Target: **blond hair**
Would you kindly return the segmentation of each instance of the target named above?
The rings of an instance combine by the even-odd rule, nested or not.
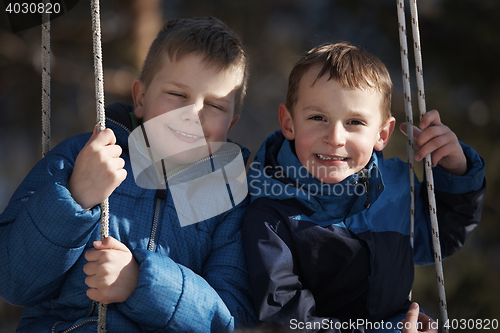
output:
[[[234,117],[238,116],[241,111],[241,106],[245,95],[248,78],[248,59],[240,38],[221,21],[212,17],[200,17],[196,18],[178,19],[167,21],[151,45],[139,78],[147,88],[162,65],[166,55],[173,61],[177,61],[190,54],[202,55],[207,65],[222,71],[234,68],[240,70],[242,74],[242,80],[236,91]]]
[[[293,113],[293,108],[297,102],[298,96],[298,90],[301,79],[307,71],[316,66],[321,66],[321,70],[313,83],[325,74],[329,74],[328,80],[333,79],[342,85],[353,89],[370,90],[376,90],[382,94],[381,108],[382,116],[384,120],[391,116],[391,98],[393,85],[386,67],[377,57],[370,53],[346,42],[332,44],[328,43],[312,49],[299,59],[292,70],[289,77],[286,104],[287,108]]]

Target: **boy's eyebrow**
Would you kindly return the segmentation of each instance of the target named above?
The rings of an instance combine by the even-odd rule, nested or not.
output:
[[[366,112],[355,110],[351,110],[350,112],[350,116],[357,117],[366,117],[371,114],[370,112]]]
[[[370,115],[372,113],[368,111],[358,110],[350,110],[349,115],[349,116],[354,117],[366,117]],[[324,110],[323,108],[315,105],[310,105],[303,108],[302,111],[308,111],[319,112],[323,112]]]
[[[189,88],[188,86],[182,83],[174,81],[165,81],[165,83],[171,84],[176,86],[180,88]]]
[[[176,81],[165,81],[166,84],[171,84],[183,89],[187,89],[191,88],[187,85]],[[227,96],[220,96],[220,97],[216,95],[211,95],[209,96],[216,99],[219,101],[221,101],[229,104],[231,103],[231,99]]]
[[[214,95],[210,96],[216,99],[216,100],[224,102],[229,104],[231,103],[231,99],[229,97],[225,96],[221,96],[221,97]]]
[[[302,109],[304,111],[323,111],[323,109],[321,107],[313,105],[309,105],[311,106],[307,106]]]

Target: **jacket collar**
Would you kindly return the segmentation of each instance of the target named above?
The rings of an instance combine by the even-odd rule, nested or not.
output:
[[[357,214],[369,208],[378,198],[384,189],[382,177],[379,171],[377,153],[373,153],[370,161],[364,169],[335,184],[329,184],[323,183],[308,173],[296,156],[293,150],[293,144],[282,135],[281,131],[277,131],[267,138],[263,145],[257,153],[254,163],[250,169],[249,174],[250,188],[253,200],[264,196],[277,200],[295,199],[314,213],[308,217],[314,222],[323,226],[343,222],[349,217]],[[260,186],[262,191],[254,191],[255,186]],[[256,178],[260,182],[255,182]]]
[[[115,135],[118,145],[124,149],[128,150],[128,137],[132,131],[133,128],[129,113],[134,111],[134,106],[129,104],[118,102],[116,102],[109,105],[105,108],[106,118],[106,127],[112,129]]]

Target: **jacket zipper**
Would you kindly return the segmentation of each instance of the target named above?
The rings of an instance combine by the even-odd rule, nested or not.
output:
[[[85,320],[78,323],[79,324],[74,325],[63,331],[60,333],[67,333],[72,331],[86,324],[93,322],[97,322],[98,320],[97,318],[93,318],[91,319]],[[52,328],[52,333],[55,333],[55,330],[58,324],[62,323],[64,321],[59,321],[54,324]]]
[[[155,240],[158,223],[161,204],[162,199],[166,198],[166,190],[162,194],[162,190],[157,190],[157,199],[155,205],[155,209],[150,236],[147,248],[148,251],[154,251]],[[131,131],[125,126],[119,122],[109,118],[106,119],[123,129],[130,135]],[[137,151],[146,158],[150,160],[150,157],[144,154],[142,150],[138,147]],[[155,167],[156,172],[159,179],[162,179],[159,170]],[[137,143],[134,139],[134,142],[137,146]]]
[[[91,317],[94,312],[97,305],[97,302],[96,301],[92,301],[91,309],[87,315],[86,317]]]
[[[69,328],[62,332],[62,333],[69,332],[69,331],[77,328],[85,324],[94,321],[98,321],[95,319],[88,319],[73,326]],[[92,315],[95,310],[97,303],[98,302],[92,301],[92,303],[91,308],[89,312],[85,317],[89,317],[92,316]],[[55,333],[55,330],[58,325],[64,322],[65,321],[57,321],[52,327],[52,333]]]
[[[223,156],[235,155],[239,153],[241,151],[237,150],[239,151],[233,151],[221,153],[215,153],[208,156],[197,161],[178,171],[167,177],[167,181],[174,177],[187,170],[191,167],[209,160],[214,157]]]
[[[159,219],[161,204],[162,200],[166,199],[166,191],[168,190],[164,189],[166,190],[157,190],[157,197],[155,205],[155,210],[150,236],[149,242],[147,248],[148,251],[154,251],[155,240],[158,223]]]
[[[106,117],[106,120],[108,120],[118,126],[126,130],[129,135],[131,132],[126,126],[119,122],[115,120],[108,117]]]
[[[89,319],[81,322],[67,329],[60,333],[67,333],[76,329],[86,324],[93,322],[97,322],[99,320],[95,318],[93,319]]]
[[[167,195],[167,189],[162,190],[158,189],[157,192],[157,197],[155,205],[155,209],[152,226],[151,230],[150,237],[147,248],[148,251],[154,251],[155,240],[159,219],[161,204],[162,200],[166,199]],[[216,156],[224,156],[233,155],[239,153],[239,151],[231,151],[233,152],[220,153],[216,155],[211,155],[199,160],[196,162],[182,169],[167,177],[167,181],[187,170],[193,166],[206,161],[210,159],[211,157]]]

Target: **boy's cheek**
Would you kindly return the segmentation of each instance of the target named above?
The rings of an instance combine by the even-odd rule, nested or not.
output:
[[[227,135],[232,127],[228,119],[222,119],[212,119],[209,123],[205,122],[202,126],[203,131],[206,137],[208,137],[208,141],[213,142],[227,142]]]

